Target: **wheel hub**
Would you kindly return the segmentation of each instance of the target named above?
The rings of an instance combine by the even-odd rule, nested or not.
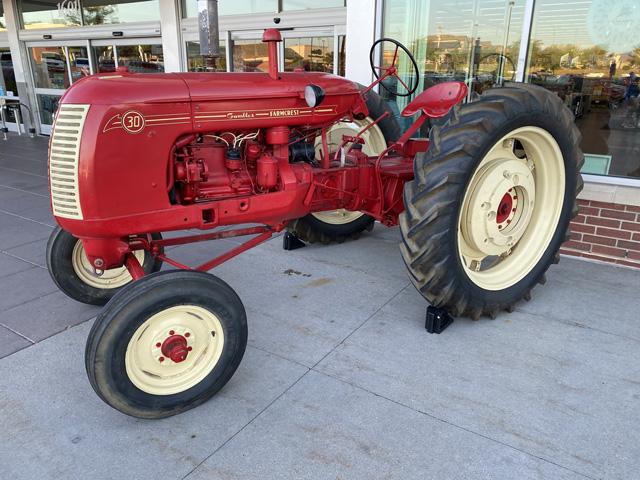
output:
[[[486,165],[479,171],[471,188],[471,196],[463,216],[464,221],[460,227],[467,244],[477,253],[467,252],[473,257],[497,256],[509,251],[524,234],[530,218],[535,198],[535,180],[533,174],[524,162],[514,159],[498,158]]]
[[[161,351],[164,356],[170,358],[174,363],[179,363],[185,360],[188,354],[191,349],[188,345],[187,339],[184,336],[175,334],[168,337],[163,343],[161,347]]]
[[[511,189],[509,192],[505,193],[497,209],[496,223],[501,224],[507,220],[511,214],[513,209],[513,200],[511,194],[510,195]]]

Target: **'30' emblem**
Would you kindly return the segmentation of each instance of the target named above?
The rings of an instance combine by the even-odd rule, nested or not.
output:
[[[124,113],[121,120],[123,128],[128,132],[133,134],[138,133],[144,129],[145,125],[145,120],[142,114],[136,111],[131,110]]]

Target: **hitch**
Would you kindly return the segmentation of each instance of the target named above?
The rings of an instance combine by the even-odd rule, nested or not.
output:
[[[432,306],[427,307],[425,328],[430,333],[440,334],[443,331],[454,321],[453,317],[444,309]]]

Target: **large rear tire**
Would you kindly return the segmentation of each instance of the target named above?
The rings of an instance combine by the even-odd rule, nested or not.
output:
[[[476,102],[456,107],[444,125],[432,127],[430,149],[415,158],[415,179],[404,186],[405,211],[400,218],[402,237],[401,251],[414,285],[432,305],[445,308],[457,316],[466,316],[476,319],[484,314],[493,318],[501,310],[511,311],[518,300],[530,298],[530,292],[536,284],[545,282],[545,274],[551,263],[557,262],[559,247],[567,239],[570,219],[577,213],[576,197],[583,185],[579,171],[584,161],[579,145],[580,135],[571,113],[557,96],[539,87],[521,85],[489,90]]]
[[[168,417],[192,408],[208,400],[229,381],[239,365],[245,351],[247,340],[247,326],[245,309],[240,299],[230,286],[217,277],[203,272],[178,270],[157,273],[140,279],[116,294],[96,319],[87,340],[85,355],[85,366],[91,385],[100,398],[109,405],[125,414],[140,418],[154,419]]]
[[[326,244],[334,242],[341,243],[349,239],[357,239],[365,231],[372,231],[374,224],[374,219],[366,214],[340,209],[331,211],[313,213],[292,222],[286,227],[299,238],[309,243],[319,242]],[[401,131],[392,111],[382,97],[375,92],[369,91],[365,98],[370,116],[359,121],[337,123],[328,131],[328,140],[329,144],[337,147],[340,143],[343,135],[354,135],[361,129],[388,111],[388,116],[362,135],[365,141],[363,152],[369,155],[378,155],[386,148],[387,142],[396,140],[401,136]]]

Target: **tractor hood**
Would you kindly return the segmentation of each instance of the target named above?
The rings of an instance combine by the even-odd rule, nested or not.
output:
[[[63,98],[63,103],[105,105],[157,103],[197,102],[281,98],[303,98],[304,87],[310,84],[319,85],[328,97],[358,94],[358,85],[341,77],[326,73],[292,72],[281,73],[278,80],[271,79],[267,73],[180,73],[158,74],[139,74],[123,72],[124,73],[95,75],[78,80],[66,93]]]

